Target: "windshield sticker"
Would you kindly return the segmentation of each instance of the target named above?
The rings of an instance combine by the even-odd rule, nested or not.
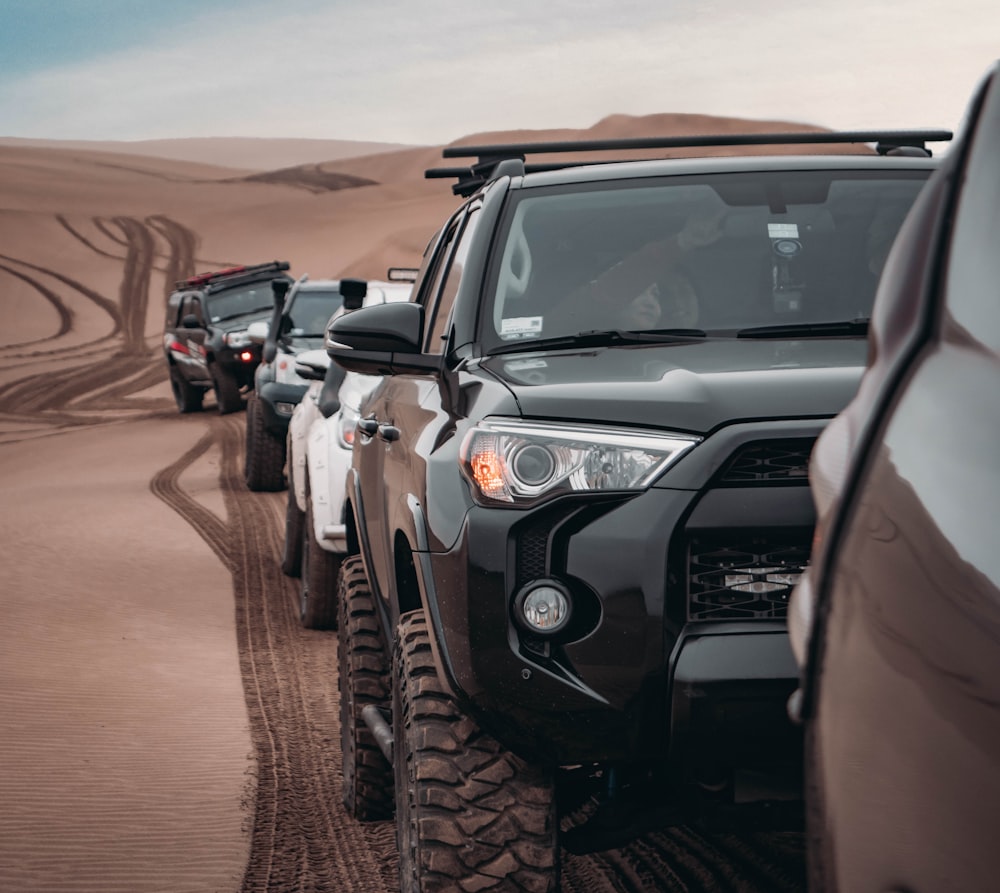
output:
[[[542,333],[543,317],[539,316],[531,317],[506,318],[502,320],[500,333],[503,337],[512,338],[519,338],[535,336]]]
[[[795,239],[799,238],[799,234],[798,225],[794,223],[767,223],[769,238],[776,239]]]
[[[518,372],[531,369],[543,368],[547,368],[547,361],[543,359],[528,359],[512,361],[505,364],[505,368],[509,373]]]

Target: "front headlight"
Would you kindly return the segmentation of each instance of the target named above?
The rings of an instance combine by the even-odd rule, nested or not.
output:
[[[473,496],[479,503],[527,505],[561,494],[573,492],[636,491],[644,489],[669,466],[699,442],[701,438],[678,434],[655,434],[600,427],[526,422],[518,420],[497,419],[482,422],[466,434],[461,451],[462,471],[472,485]]]
[[[228,347],[237,348],[248,346],[253,343],[247,331],[239,331],[231,332],[223,334],[223,341]]]

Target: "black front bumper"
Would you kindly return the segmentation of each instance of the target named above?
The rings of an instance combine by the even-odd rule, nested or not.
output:
[[[763,771],[785,766],[800,764],[802,747],[801,727],[792,723],[786,711],[787,699],[799,684],[799,673],[785,629],[755,630],[747,624],[693,630],[678,642],[671,660],[673,672],[669,687],[670,719],[670,763],[698,776],[713,778],[732,766]]]
[[[690,541],[706,532],[688,525],[705,517],[695,511],[699,493],[661,488],[635,495],[561,500],[531,512],[473,507],[455,549],[426,555],[429,566],[423,585],[445,672],[461,700],[480,722],[518,753],[558,765],[597,762],[642,762],[679,769],[709,743],[713,759],[733,765],[771,760],[795,761],[799,750],[797,729],[788,720],[784,704],[799,679],[782,619],[774,616],[738,621],[706,622],[689,617]],[[569,589],[581,621],[570,635],[547,640],[525,634],[513,618],[515,595],[534,579],[557,579]],[[786,526],[798,537],[812,525],[811,505],[799,492],[788,488],[761,501],[772,518],[756,512],[730,520],[735,527],[768,523],[772,534]]]

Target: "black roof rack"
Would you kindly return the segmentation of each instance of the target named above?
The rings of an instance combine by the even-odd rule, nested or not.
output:
[[[291,267],[288,261],[273,261],[255,265],[237,265],[220,270],[196,275],[175,283],[175,289],[205,286],[224,279],[237,278],[241,279],[254,277],[261,273],[286,271]]]
[[[878,154],[931,154],[925,145],[929,142],[946,142],[954,139],[952,130],[813,131],[774,133],[718,134],[665,137],[646,137],[603,140],[580,140],[456,146],[444,147],[442,154],[445,158],[477,157],[478,161],[465,168],[436,168],[425,171],[425,178],[457,178],[459,182],[452,187],[454,193],[465,196],[470,195],[483,184],[500,176],[560,169],[583,163],[612,163],[623,159],[579,162],[569,160],[554,162],[524,164],[528,154],[623,151],[628,150],[762,145],[839,144],[875,143]]]

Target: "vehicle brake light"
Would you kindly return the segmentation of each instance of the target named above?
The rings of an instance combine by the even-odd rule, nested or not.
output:
[[[187,346],[176,340],[171,340],[167,345],[168,351],[173,351],[187,355],[191,355]]]
[[[253,358],[253,353],[248,350],[243,350],[238,355],[240,360],[244,362],[250,362]]]

